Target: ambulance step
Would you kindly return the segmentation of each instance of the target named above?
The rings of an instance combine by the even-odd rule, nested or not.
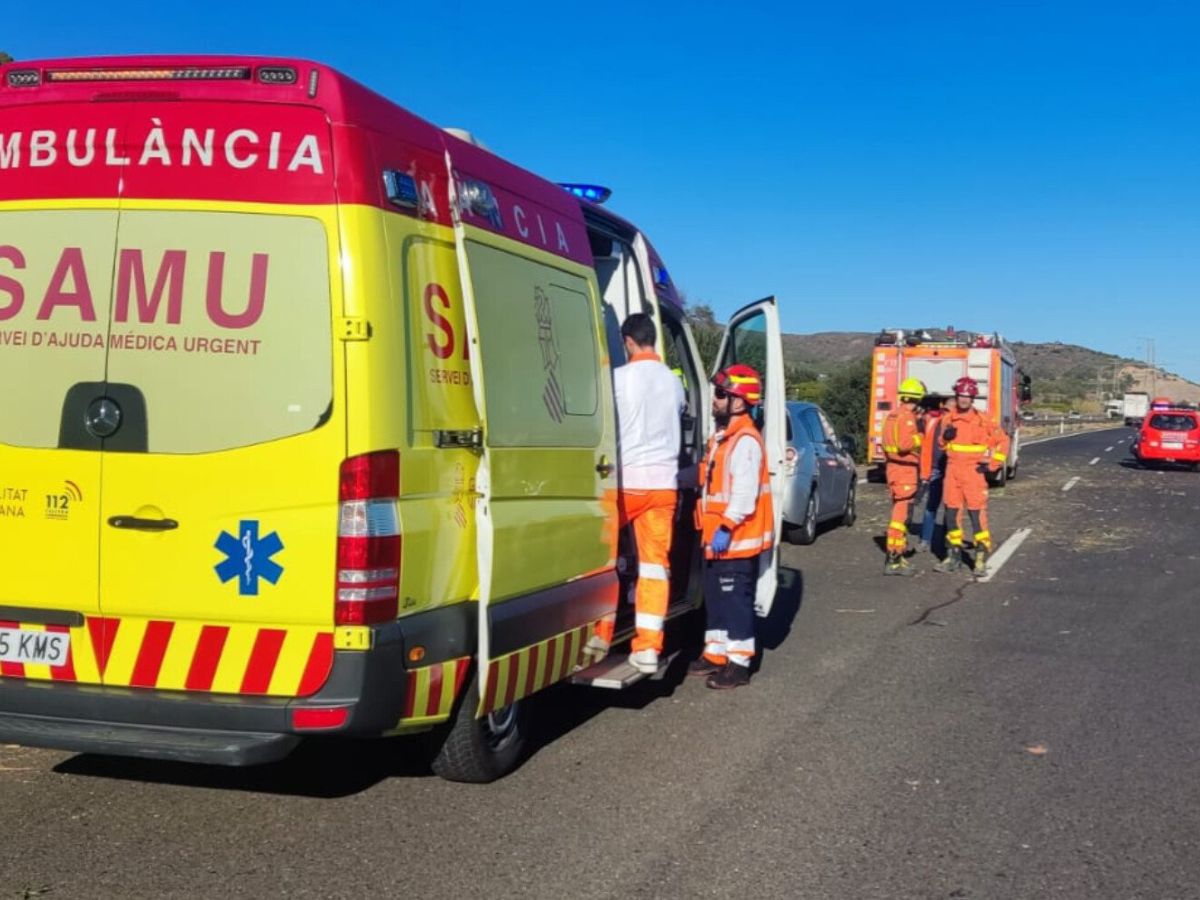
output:
[[[660,658],[657,670],[653,673],[645,673],[630,665],[626,652],[611,655],[599,663],[575,673],[570,679],[571,683],[609,689],[619,690],[627,688],[644,679],[655,681],[662,679],[673,660],[679,655],[679,650],[667,656]]]

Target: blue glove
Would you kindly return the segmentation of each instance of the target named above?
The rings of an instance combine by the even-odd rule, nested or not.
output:
[[[731,533],[726,527],[720,527],[714,534],[710,544],[710,548],[714,553],[721,554],[725,553],[729,549],[731,542]]]
[[[981,474],[986,475],[990,473],[990,468],[988,464],[984,462],[977,463],[977,471]]]
[[[957,435],[957,430],[955,426],[948,426],[943,429],[942,435],[946,441],[953,441]]]

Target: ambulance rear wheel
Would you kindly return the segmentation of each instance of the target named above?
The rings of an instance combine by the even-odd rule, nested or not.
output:
[[[444,740],[431,765],[434,772],[447,780],[472,783],[488,783],[506,775],[518,766],[524,756],[529,728],[527,702],[517,701],[481,718],[475,718],[479,703],[478,676],[477,672],[457,706]]]

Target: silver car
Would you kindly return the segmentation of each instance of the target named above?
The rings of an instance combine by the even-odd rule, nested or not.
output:
[[[818,524],[835,520],[846,526],[852,525],[856,517],[855,504],[857,473],[853,457],[854,443],[848,438],[839,439],[827,417],[817,404],[790,400],[787,404],[787,447],[785,461],[786,482],[783,507],[784,537],[791,543],[810,544],[817,538]]]

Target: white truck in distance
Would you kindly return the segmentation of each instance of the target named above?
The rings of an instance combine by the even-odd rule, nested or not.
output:
[[[1128,426],[1140,426],[1150,407],[1150,399],[1147,392],[1126,392],[1123,399],[1124,415],[1124,423]]]

